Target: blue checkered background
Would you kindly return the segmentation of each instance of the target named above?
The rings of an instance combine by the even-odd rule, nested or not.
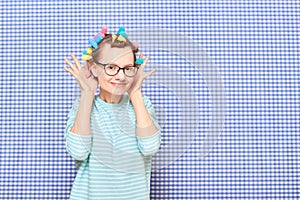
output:
[[[299,67],[300,63],[299,30],[300,1],[228,1],[102,1],[1,1],[1,31],[0,128],[1,145],[0,162],[0,199],[67,199],[76,173],[74,163],[66,151],[63,137],[67,114],[77,93],[77,85],[75,80],[62,69],[65,65],[63,58],[74,52],[78,57],[88,45],[88,39],[98,32],[104,24],[112,32],[116,32],[120,26],[125,26],[127,31],[138,30],[151,27],[166,31],[166,40],[172,42],[172,33],[177,33],[195,42],[209,58],[214,67],[218,71],[225,97],[226,109],[222,126],[217,137],[213,137],[215,145],[210,147],[206,156],[200,156],[200,149],[212,118],[212,99],[214,98],[201,71],[193,67],[185,56],[179,55],[165,49],[147,49],[147,45],[141,46],[141,51],[151,56],[149,66],[155,65],[158,71],[152,78],[159,77],[160,66],[171,67],[162,77],[161,84],[157,85],[145,82],[144,92],[148,94],[157,110],[158,117],[163,128],[161,149],[166,148],[177,135],[189,134],[179,131],[183,118],[179,115],[185,107],[180,107],[173,88],[163,86],[164,81],[173,83],[174,88],[181,88],[182,84],[175,85],[178,77],[188,82],[199,109],[197,132],[193,137],[193,141],[177,159],[171,159],[167,166],[152,171],[151,188],[151,199],[300,199],[300,172],[299,168],[300,126]],[[190,54],[195,53],[193,48],[181,46]],[[149,43],[157,38],[149,36]],[[163,156],[155,162],[163,162]]]

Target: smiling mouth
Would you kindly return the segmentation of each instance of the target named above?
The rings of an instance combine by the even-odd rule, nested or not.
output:
[[[126,86],[126,83],[116,83],[112,82],[111,84],[118,87],[122,87]]]

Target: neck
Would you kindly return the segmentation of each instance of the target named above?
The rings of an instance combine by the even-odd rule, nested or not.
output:
[[[115,95],[104,90],[100,90],[99,97],[104,101],[108,103],[116,104],[121,102],[120,101],[122,100],[123,95]]]

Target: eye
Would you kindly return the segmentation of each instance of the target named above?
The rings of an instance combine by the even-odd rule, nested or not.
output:
[[[106,65],[107,69],[112,70],[117,70],[118,68],[118,66],[112,65],[107,65],[107,67]]]
[[[131,66],[130,66],[126,66],[125,69],[127,71],[131,71],[135,68]]]

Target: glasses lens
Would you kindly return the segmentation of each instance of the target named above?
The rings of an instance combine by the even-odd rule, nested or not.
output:
[[[110,64],[105,67],[105,71],[108,75],[112,75],[112,76],[117,74],[119,69],[120,68],[116,65]]]
[[[137,70],[137,68],[132,66],[128,66],[126,67],[125,67],[124,71],[126,76],[134,76],[136,74]]]

